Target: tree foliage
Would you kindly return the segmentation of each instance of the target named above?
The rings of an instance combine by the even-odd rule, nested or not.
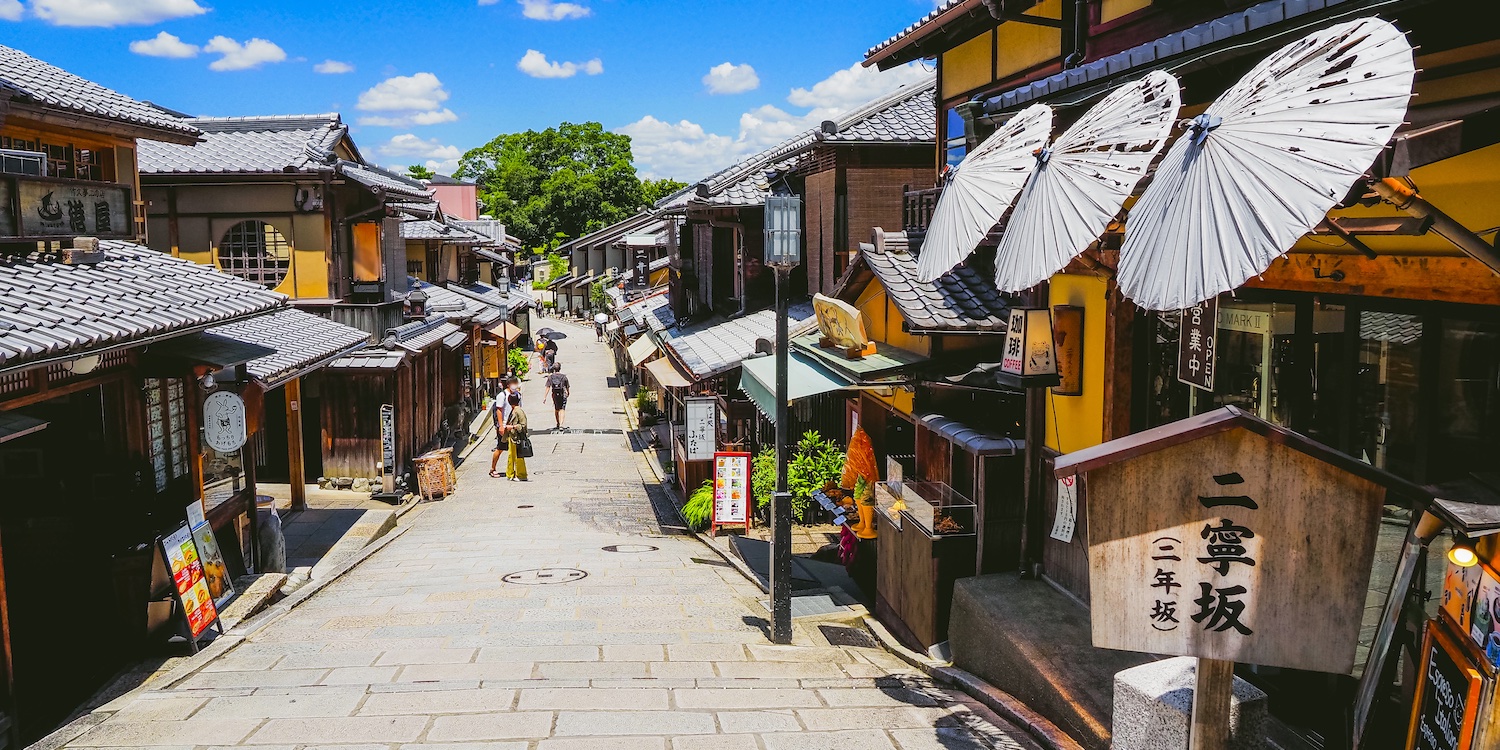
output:
[[[414,179],[421,180],[431,180],[435,175],[434,171],[422,165],[408,165],[407,170],[408,176]]]
[[[653,180],[644,180],[641,185],[643,200],[648,205],[653,205],[662,199],[687,187],[687,184],[668,178]]]
[[[644,186],[634,170],[630,136],[607,132],[599,122],[563,123],[551,129],[501,135],[463,155],[455,175],[475,181],[486,212],[500,221],[528,247],[542,246],[559,235],[572,239],[626,218],[648,204]],[[669,181],[652,181],[652,195],[664,189]]]

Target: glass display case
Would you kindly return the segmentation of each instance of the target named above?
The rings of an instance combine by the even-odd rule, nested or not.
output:
[[[974,536],[976,504],[946,484],[939,482],[906,480],[898,485],[882,482],[876,487],[876,502],[886,520],[900,530],[912,525],[932,539],[958,536]]]

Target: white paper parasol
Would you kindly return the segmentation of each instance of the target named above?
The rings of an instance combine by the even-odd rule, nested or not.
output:
[[[1400,31],[1383,20],[1368,18],[1329,27],[1290,44],[1261,62],[1193,121],[1159,164],[1152,182],[1129,214],[1119,267],[1119,283],[1125,295],[1146,309],[1180,310],[1235,288],[1264,270],[1326,216],[1370,166],[1404,118],[1414,75],[1413,51]]]
[[[1153,71],[1144,78],[1116,89],[1090,109],[1037,157],[1038,165],[1018,197],[995,255],[996,285],[1001,291],[1014,292],[1029,289],[1059,271],[1103,233],[1166,143],[1181,104],[1178,81],[1167,72]]]
[[[1034,152],[1044,147],[1051,130],[1053,117],[1051,107],[1037,103],[1019,112],[969,154],[950,175],[931,220],[918,259],[918,276],[927,283],[942,276],[969,256],[1010,206],[1036,165]]]

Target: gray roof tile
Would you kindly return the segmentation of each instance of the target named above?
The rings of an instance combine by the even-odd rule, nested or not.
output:
[[[334,149],[349,130],[337,113],[314,115],[194,118],[185,121],[203,131],[203,139],[194,145],[184,145],[144,140],[139,142],[139,168],[142,174],[200,174],[305,172],[332,168],[335,162]]]
[[[381,190],[392,196],[431,201],[432,191],[417,180],[371,165],[344,160],[339,160],[336,164],[337,171],[346,177],[362,184],[369,188]]]
[[[252,360],[246,365],[249,374],[268,388],[274,387],[291,378],[303,374],[314,365],[348,353],[369,343],[370,336],[364,331],[298,309],[286,309],[267,315],[263,315],[208,329],[209,333],[272,349],[275,353]]]
[[[657,334],[661,344],[672,352],[697,380],[717,375],[739,366],[741,361],[754,353],[757,339],[775,340],[775,311],[767,309],[733,320],[715,317],[697,324],[676,330],[668,329]],[[816,321],[811,303],[792,305],[790,311],[789,337],[794,337],[814,328]]]
[[[434,314],[424,319],[407,323],[387,331],[384,343],[412,352],[419,352],[441,341],[448,336],[462,330],[443,314]]]
[[[378,347],[365,348],[345,356],[337,358],[328,365],[328,369],[337,370],[394,370],[401,364],[405,356],[405,352],[399,350],[393,351]]]
[[[480,326],[489,326],[507,317],[505,299],[501,296],[496,303],[491,303],[480,295],[470,294],[463,294],[456,290],[432,284],[414,277],[408,277],[408,289],[412,291],[420,290],[428,295],[427,310],[434,312],[442,312],[452,320],[459,321],[471,320]]]
[[[45,358],[78,355],[131,342],[139,338],[190,330],[207,323],[225,322],[285,307],[287,299],[258,285],[220,272],[211,267],[175,258],[130,242],[107,240],[99,242],[106,258],[95,264],[63,265],[55,255],[38,253],[0,255],[0,366],[0,371],[23,367]]]
[[[959,266],[933,282],[919,281],[916,257],[906,251],[902,233],[887,234],[887,250],[881,252],[864,243],[848,278],[857,277],[861,264],[877,278],[912,330],[934,331],[979,331],[1002,332],[1007,329],[1009,306],[1007,299],[997,291],[993,283],[967,266]]]
[[[32,57],[11,47],[0,45],[0,90],[10,99],[25,101],[52,109],[57,109],[149,128],[179,136],[190,137],[198,135],[199,130],[182,119],[148,103],[136,100]]]

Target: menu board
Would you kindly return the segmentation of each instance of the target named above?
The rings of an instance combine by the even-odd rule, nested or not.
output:
[[[188,523],[192,531],[192,536],[197,548],[206,584],[217,609],[221,610],[233,597],[235,593],[227,564],[211,527],[207,522],[200,503],[194,502],[187,506]]]
[[[1484,681],[1481,672],[1473,665],[1456,639],[1451,636],[1441,621],[1433,620],[1428,623],[1423,649],[1423,657],[1406,749],[1411,750],[1469,750],[1474,739],[1478,705]]]
[[[175,591],[180,601],[188,623],[190,636],[195,641],[217,618],[217,610],[205,578],[203,566],[191,530],[185,525],[162,539],[163,552],[172,576]]]
[[[715,452],[714,457],[714,495],[713,526],[749,523],[748,508],[751,497],[750,472],[751,453],[741,452]]]

